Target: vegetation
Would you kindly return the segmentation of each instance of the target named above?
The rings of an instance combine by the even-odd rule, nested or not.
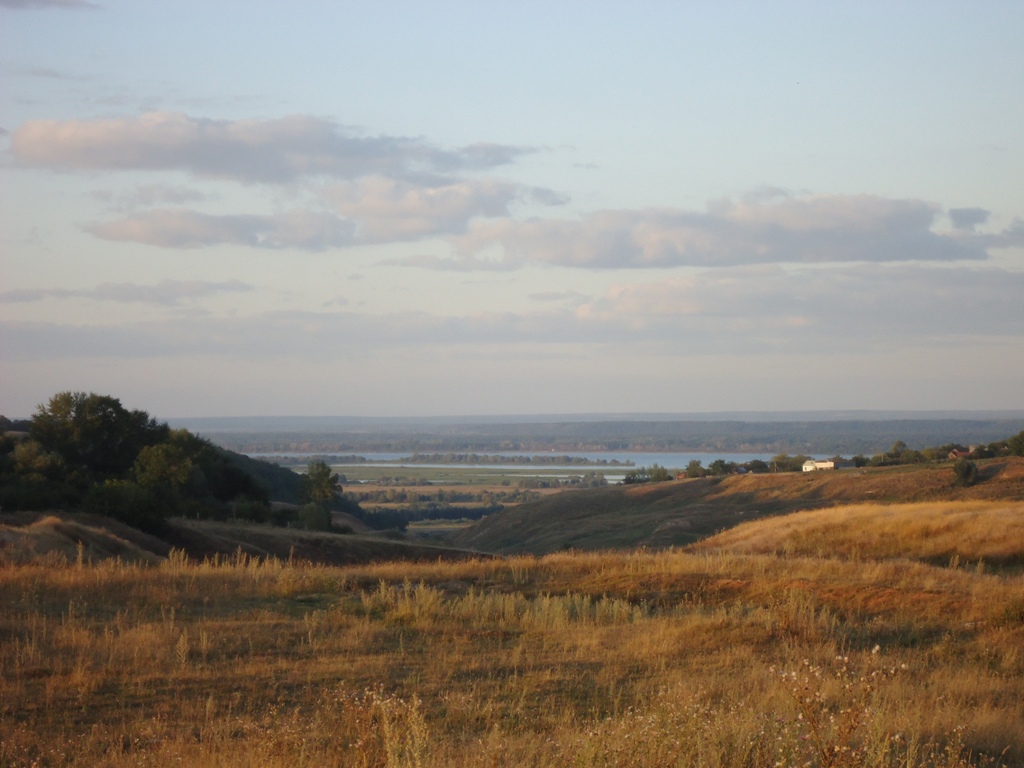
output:
[[[840,559],[855,559],[866,555],[874,560],[916,560],[938,566],[963,567],[1001,572],[1024,572],[1024,501],[949,501],[892,505],[858,504],[795,513],[784,517],[748,522],[702,540],[690,548],[694,552],[725,551],[736,554],[770,554],[789,557],[824,557]]]
[[[125,409],[117,398],[93,393],[61,392],[37,409],[25,434],[4,433],[0,440],[0,505],[4,510],[74,508],[109,517],[155,533],[173,516],[222,519],[236,517],[279,524],[300,523],[302,518],[285,508],[271,509],[270,499],[297,501],[296,492],[301,480],[292,471],[232,454],[185,430],[173,430],[141,411]]]
[[[271,453],[338,454],[371,452],[434,453],[556,452],[589,453],[606,451],[745,453],[877,454],[898,438],[910,445],[934,445],[947,440],[970,445],[997,441],[1024,428],[1021,417],[997,419],[917,419],[913,418],[802,420],[783,421],[689,420],[671,416],[654,420],[626,420],[526,423],[504,420],[499,423],[466,422],[453,424],[450,420],[360,420],[347,424],[342,420],[233,420],[234,431],[229,431],[226,420],[212,420],[202,431],[222,445],[248,453]]]
[[[569,548],[592,550],[633,547],[662,547],[688,545],[720,531],[757,518],[770,517],[801,510],[829,508],[869,501],[896,503],[931,501],[1024,500],[1024,459],[1009,457],[979,461],[977,480],[968,487],[959,483],[951,462],[802,473],[790,472],[713,476],[661,483],[621,486],[552,495],[489,515],[472,527],[458,533],[451,541],[461,547],[499,553],[527,552],[538,555]]]
[[[559,466],[624,466],[628,464],[616,460],[600,459],[593,459],[577,456],[547,454],[530,456],[499,454],[460,453],[454,452],[425,454],[416,452],[405,461],[415,464],[461,464],[484,465],[489,464]]]
[[[1024,576],[1003,570],[985,542],[974,553],[984,568],[927,564],[838,535],[826,555],[751,554],[723,547],[703,552],[574,553],[492,560],[325,567],[239,556],[194,562],[175,552],[158,567],[90,561],[86,552],[67,562],[0,564],[0,628],[0,764],[16,766],[476,766],[665,765],[953,766],[1024,763]],[[886,506],[859,515],[892,515],[889,540],[921,544],[926,508],[903,511]],[[982,537],[1001,523],[979,506],[958,533]],[[1019,527],[998,544],[1024,555],[1024,534]],[[800,523],[780,518],[761,525],[787,525],[791,539],[800,540]]]
[[[0,759],[0,766],[486,766],[885,766],[951,768],[1024,763],[1024,459],[1014,456],[1024,436],[937,456],[899,444],[855,472],[769,472],[807,457],[782,455],[737,475],[727,462],[688,466],[682,483],[659,465],[639,470],[648,482],[554,494],[489,516],[457,537],[466,547],[537,553],[498,558],[329,531],[347,510],[352,531],[410,510],[364,510],[341,490],[341,478],[321,459],[287,480],[260,468],[305,505],[270,507],[267,483],[210,443],[102,396],[63,392],[41,408],[21,436],[11,425],[0,444]],[[444,488],[445,496],[420,501],[424,514],[466,514]],[[38,515],[10,510],[50,502],[96,513]],[[288,530],[238,521],[268,518],[309,529]]]
[[[674,475],[665,468],[654,462],[651,467],[642,467],[638,469],[627,472],[624,477],[623,483],[627,485],[654,482],[665,482],[674,479]]]
[[[968,459],[959,459],[954,465],[954,472],[958,484],[966,487],[974,484],[978,478],[978,468],[976,464]]]

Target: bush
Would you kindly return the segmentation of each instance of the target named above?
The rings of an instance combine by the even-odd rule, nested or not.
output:
[[[954,466],[954,471],[956,478],[956,485],[963,487],[968,487],[972,485],[977,481],[978,475],[978,469],[976,464],[968,459],[959,459]]]
[[[94,485],[86,496],[85,507],[88,512],[110,517],[147,532],[158,532],[162,527],[164,519],[174,511],[174,506],[169,499],[162,498],[150,489],[133,482],[118,480],[110,480],[100,484]]]
[[[299,519],[307,530],[320,531],[327,531],[331,530],[332,524],[332,517],[328,510],[316,503],[309,503],[300,508],[298,512]]]

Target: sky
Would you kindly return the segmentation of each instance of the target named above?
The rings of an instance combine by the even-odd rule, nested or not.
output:
[[[99,392],[162,418],[271,415],[423,416],[817,410],[1013,410],[1024,404],[1024,2],[878,2],[563,2],[188,0],[0,0],[0,414],[25,417],[60,390]]]

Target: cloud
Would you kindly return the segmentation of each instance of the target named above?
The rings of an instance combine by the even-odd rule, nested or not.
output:
[[[501,262],[514,266],[537,262],[566,267],[618,269],[622,268],[694,266],[733,266],[742,264],[931,261],[987,258],[984,242],[966,237],[955,237],[931,231],[940,209],[920,200],[896,200],[864,195],[785,198],[772,194],[736,203],[728,200],[712,203],[703,211],[660,209],[598,211],[577,220],[560,219],[500,220],[474,223],[465,236],[453,240],[459,255],[451,261],[470,268],[476,254],[495,246],[501,247]]]
[[[1024,294],[1024,273],[996,269],[960,268],[914,264],[880,265],[861,264],[836,267],[810,267],[752,266],[706,271],[696,275],[647,283],[614,285],[601,297],[576,308],[577,316],[597,322],[621,322],[655,336],[666,332],[703,334],[726,346],[742,338],[766,346],[807,344],[871,346],[888,345],[909,337],[947,337],[951,335],[1016,335],[1024,332],[1024,315],[1019,310],[1019,296]]]
[[[185,209],[160,209],[142,212],[114,221],[94,224],[87,229],[101,238],[176,248],[191,248],[227,244],[236,244],[267,248],[295,248],[314,250],[351,245],[415,240],[435,236],[464,234],[470,221],[479,217],[509,216],[511,204],[518,200],[559,199],[553,193],[495,179],[470,179],[458,181],[410,182],[382,176],[371,176],[357,181],[334,184],[320,190],[321,200],[343,215],[302,210],[270,215],[213,215]],[[124,210],[161,202],[187,202],[205,197],[191,189],[149,184],[120,195],[107,191],[95,195]]]
[[[91,78],[47,67],[31,66],[33,67],[3,67],[15,75],[38,79],[78,82],[89,80]],[[0,0],[1,7],[4,0]]]
[[[949,216],[954,228],[963,231],[973,231],[977,226],[985,223],[988,219],[990,215],[990,211],[980,208],[958,208],[949,210]]]
[[[172,204],[177,205],[205,200],[207,196],[199,191],[185,187],[167,185],[163,184],[152,184],[138,186],[130,190],[119,192],[108,190],[101,190],[93,193],[94,197],[111,205],[118,209],[123,210],[154,206],[158,204]]]
[[[1019,297],[1024,294],[1024,274],[1004,270],[907,264],[785,268],[777,266],[714,269],[683,278],[612,286],[602,297],[528,312],[481,312],[445,315],[419,312],[372,314],[349,311],[274,312],[244,317],[175,317],[159,322],[80,326],[54,323],[0,322],[0,346],[11,360],[98,357],[168,357],[206,355],[265,360],[317,356],[329,348],[336,355],[374,355],[386,350],[463,347],[493,352],[522,344],[553,351],[585,345],[613,358],[619,351],[643,346],[666,355],[806,353],[893,351],[908,343],[941,346],[1019,339],[1024,330],[1024,317],[1019,310]]]
[[[546,291],[529,294],[528,298],[535,301],[542,302],[564,302],[569,301],[578,302],[588,298],[586,295],[576,291],[568,290],[563,291]]]
[[[479,217],[508,217],[512,202],[524,199],[549,205],[564,202],[554,191],[525,187],[510,182],[492,179],[471,179],[439,183],[411,182],[380,176],[372,176],[356,181],[334,185],[324,191],[324,197],[336,210],[357,222],[357,238],[363,242],[379,242],[416,239],[444,234],[459,234],[464,232],[470,220]]]
[[[1024,248],[1024,219],[1015,219],[1011,225],[1001,232],[988,234],[971,232],[962,234],[956,233],[957,238],[965,242],[973,244],[978,247],[989,248]]]
[[[23,123],[12,135],[11,151],[20,164],[66,172],[88,170],[177,170],[203,177],[225,178],[247,183],[286,183],[313,176],[349,180],[377,174],[406,179],[425,174],[452,173],[490,168],[510,162],[532,149],[505,145],[479,144],[453,149],[442,149],[420,138],[359,135],[329,119],[306,115],[293,115],[271,120],[216,120],[172,112],[149,112],[137,117],[88,120],[39,120]]]
[[[95,3],[84,0],[0,0],[0,7],[20,10],[25,9],[46,8],[69,9],[92,9],[100,7]]]
[[[92,289],[28,289],[0,292],[0,303],[16,303],[41,301],[48,298],[60,299],[79,298],[128,303],[142,303],[169,306],[179,305],[182,301],[195,299],[226,292],[244,292],[252,289],[251,285],[236,280],[220,282],[167,280],[151,285],[143,285],[132,283],[103,283]]]
[[[157,209],[109,222],[93,225],[87,229],[96,236],[106,240],[135,242],[169,248],[194,248],[218,245],[240,245],[270,249],[295,248],[314,252],[354,243],[353,224],[332,214],[298,210],[270,215],[211,215],[183,209]]]

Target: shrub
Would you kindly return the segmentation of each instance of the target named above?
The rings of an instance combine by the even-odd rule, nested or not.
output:
[[[954,470],[957,485],[963,487],[968,487],[972,485],[977,481],[978,475],[978,469],[976,464],[972,461],[968,459],[962,458],[955,463]]]
[[[164,519],[170,516],[174,510],[174,504],[170,499],[162,497],[150,489],[133,482],[120,480],[109,480],[91,487],[86,497],[85,505],[87,512],[111,517],[132,526],[148,532],[157,532],[161,529]]]
[[[332,524],[331,514],[328,510],[316,503],[309,503],[300,508],[298,512],[298,517],[307,530],[322,531],[326,531],[331,530]]]

